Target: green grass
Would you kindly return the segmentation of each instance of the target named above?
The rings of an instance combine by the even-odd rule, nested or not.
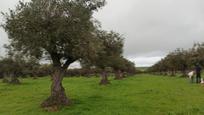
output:
[[[64,86],[68,95],[72,101],[72,105],[69,107],[64,107],[61,111],[57,112],[47,112],[40,108],[40,104],[49,94],[50,78],[41,78],[36,80],[30,79],[22,79],[23,84],[18,86],[4,84],[0,82],[0,115],[204,115],[204,86],[200,85],[192,84],[186,79],[182,78],[176,78],[148,75],[143,75],[145,74],[127,78],[121,81],[111,80],[111,85],[105,86],[98,86],[99,78],[64,78]]]

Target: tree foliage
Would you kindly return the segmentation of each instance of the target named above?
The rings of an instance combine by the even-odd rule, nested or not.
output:
[[[3,26],[8,34],[11,43],[9,44],[17,50],[33,55],[39,58],[45,55],[49,54],[52,60],[54,65],[67,67],[67,63],[71,63],[81,58],[87,58],[96,54],[97,46],[100,46],[95,38],[94,34],[96,23],[92,16],[93,12],[103,6],[105,2],[102,0],[33,0],[27,3],[21,2],[19,4],[15,10],[10,10],[10,14],[4,14],[6,21]]]
[[[149,69],[149,71],[154,72],[158,72],[168,74],[166,73],[171,72],[171,75],[174,75],[175,73],[175,72],[179,71],[183,73],[182,76],[186,76],[186,72],[189,70],[192,70],[196,64],[198,64],[204,67],[204,43],[197,43],[199,44],[194,44],[194,46],[188,50],[178,49],[173,52],[169,53],[166,57],[154,65]]]

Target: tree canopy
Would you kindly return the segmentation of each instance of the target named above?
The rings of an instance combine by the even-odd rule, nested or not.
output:
[[[15,10],[10,10],[10,13],[4,15],[6,21],[3,26],[8,34],[11,43],[9,44],[17,50],[33,55],[39,58],[43,56],[48,54],[52,60],[54,65],[67,67],[71,63],[81,58],[87,58],[91,56],[94,56],[98,46],[100,46],[94,34],[97,28],[98,24],[96,20],[92,16],[93,12],[104,6],[105,2],[104,0],[31,0],[31,2],[20,2]]]

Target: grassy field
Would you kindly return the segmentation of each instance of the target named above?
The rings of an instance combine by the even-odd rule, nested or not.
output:
[[[47,112],[40,108],[40,104],[49,94],[50,78],[41,78],[36,80],[30,79],[22,79],[23,84],[18,86],[4,84],[0,82],[0,115],[178,115],[204,115],[204,86],[200,85],[192,84],[186,79],[180,78],[176,78],[148,75],[142,74],[144,75],[136,75],[136,76],[127,78],[121,81],[112,80],[111,84],[107,86],[98,86],[99,78],[65,78],[64,83],[67,93],[72,101],[72,106],[63,108],[60,112]]]

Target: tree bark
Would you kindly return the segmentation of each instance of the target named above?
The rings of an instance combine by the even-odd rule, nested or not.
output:
[[[70,104],[70,100],[67,98],[64,87],[62,85],[63,75],[64,71],[63,69],[58,67],[59,68],[55,68],[55,69],[52,76],[51,94],[49,98],[48,96],[48,99],[47,99],[40,105],[45,108],[48,107],[58,108],[62,106],[65,106]]]
[[[185,71],[182,71],[182,75],[179,77],[187,77],[187,75]]]
[[[187,65],[185,64],[183,64],[182,73],[181,77],[188,77],[187,69]]]
[[[20,80],[16,77],[14,77],[14,79],[13,77],[9,83],[11,84],[15,84],[16,85],[20,84]]]
[[[188,75],[186,69],[184,69],[183,68],[181,77],[188,77]]]
[[[171,75],[172,77],[175,76],[175,72],[172,68]]]
[[[20,80],[17,78],[16,74],[10,74],[11,80],[9,82],[10,84],[19,85],[20,84]]]
[[[122,80],[123,79],[123,75],[121,71],[119,70],[115,72],[115,78],[113,79],[118,80]]]
[[[99,84],[101,85],[105,85],[110,84],[109,79],[108,81],[108,76],[106,71],[103,71],[101,76],[102,78]]]

